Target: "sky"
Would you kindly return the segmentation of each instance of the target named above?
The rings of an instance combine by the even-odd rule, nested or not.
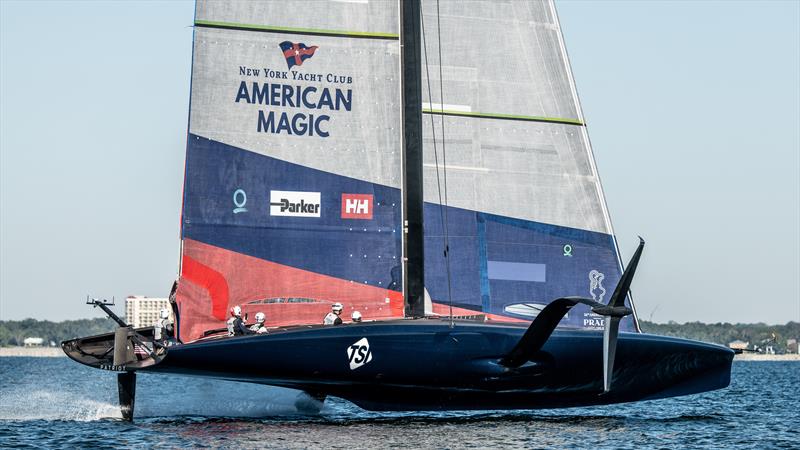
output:
[[[783,323],[800,320],[800,1],[564,1],[556,4],[611,217],[624,259],[629,259],[641,235],[648,241],[633,287],[638,317],[659,322],[675,321]],[[166,296],[178,271],[180,211],[191,65],[193,2],[55,2],[0,0],[0,320],[37,319],[61,320],[102,316],[101,312],[83,304],[87,295],[117,299],[120,304],[127,295]]]

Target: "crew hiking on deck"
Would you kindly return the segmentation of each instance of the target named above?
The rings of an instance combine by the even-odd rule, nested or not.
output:
[[[262,312],[258,312],[255,317],[257,322],[250,327],[250,331],[257,334],[264,334],[268,332],[265,323],[266,315]]]
[[[241,316],[242,310],[240,306],[236,305],[230,309],[231,318],[227,322],[228,336],[239,336],[248,335],[253,333],[246,325],[244,321]]]
[[[342,320],[340,316],[342,312],[343,308],[342,304],[337,302],[332,305],[331,310],[324,318],[323,325],[342,325]]]

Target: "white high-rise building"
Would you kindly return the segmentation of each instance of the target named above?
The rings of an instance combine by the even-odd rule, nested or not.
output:
[[[155,325],[160,316],[160,310],[167,309],[170,313],[170,321],[174,321],[172,310],[170,306],[168,298],[153,298],[142,296],[129,296],[126,300],[126,310],[125,319],[127,323],[135,328],[144,327],[149,327]]]

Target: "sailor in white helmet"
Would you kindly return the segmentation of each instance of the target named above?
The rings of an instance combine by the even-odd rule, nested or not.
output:
[[[358,323],[362,322],[362,316],[360,312],[358,311],[354,311],[351,316],[351,319],[353,323]]]
[[[157,342],[168,338],[172,333],[172,324],[169,320],[169,310],[165,308],[160,311],[160,317],[154,326],[154,338]]]
[[[227,327],[229,336],[240,336],[248,334],[252,334],[245,324],[241,317],[242,311],[241,307],[238,305],[236,305],[230,309],[231,318],[227,322]]]
[[[331,308],[331,312],[326,315],[323,321],[323,325],[342,325],[342,320],[340,316],[343,309],[343,305],[337,302],[333,304]]]
[[[267,333],[267,329],[265,325],[265,321],[266,315],[262,312],[258,312],[255,316],[257,322],[250,327],[250,331],[254,332],[258,334],[262,334]]]

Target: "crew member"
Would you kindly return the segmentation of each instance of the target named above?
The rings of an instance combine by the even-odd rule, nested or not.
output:
[[[323,321],[323,325],[342,325],[342,320],[340,316],[343,309],[342,304],[337,302],[333,304],[331,308],[331,312],[326,315]]]
[[[258,334],[262,334],[267,333],[267,329],[265,325],[265,314],[262,312],[258,312],[255,317],[257,322],[250,327],[250,331]]]
[[[362,316],[360,312],[358,311],[354,311],[351,316],[351,317],[353,323],[358,323],[362,322]]]
[[[240,336],[249,334],[253,334],[246,326],[241,316],[242,310],[240,306],[236,305],[230,309],[231,318],[227,321],[227,325],[229,336]]]
[[[169,338],[172,334],[173,328],[172,323],[169,319],[169,310],[165,308],[160,311],[160,317],[154,326],[154,339],[157,341],[165,340]]]

